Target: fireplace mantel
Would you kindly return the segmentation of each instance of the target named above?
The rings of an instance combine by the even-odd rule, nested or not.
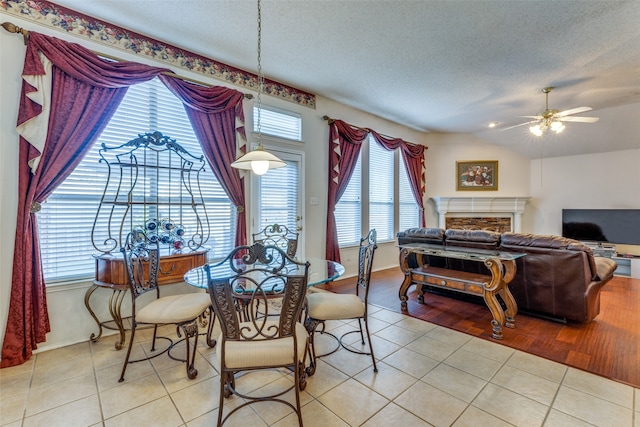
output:
[[[521,232],[521,216],[524,211],[526,203],[531,197],[431,197],[438,213],[438,223],[440,228],[445,228],[445,219],[447,214],[467,214],[471,213],[490,214],[509,214],[513,216],[513,232]]]

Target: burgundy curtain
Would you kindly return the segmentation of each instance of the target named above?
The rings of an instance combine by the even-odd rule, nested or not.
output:
[[[11,296],[6,329],[3,343],[1,368],[25,363],[50,330],[46,300],[45,285],[42,270],[35,212],[39,211],[39,205],[75,168],[107,124],[124,96],[129,85],[149,80],[165,70],[134,63],[114,63],[101,59],[81,46],[31,32],[27,49],[23,73],[24,78],[17,126],[21,129],[19,167],[18,211],[13,264]],[[51,63],[51,86],[36,87],[27,82],[31,77],[45,75]],[[36,119],[46,111],[49,115],[46,131],[40,128],[46,125]],[[30,137],[42,139],[41,143],[33,142]]]
[[[339,120],[329,120],[329,156],[328,197],[326,243],[326,259],[340,262],[340,254],[335,216],[335,208],[346,188],[353,173],[363,141],[368,137],[368,130],[357,128]]]
[[[246,244],[247,238],[246,232],[245,195],[243,181],[238,170],[230,166],[236,157],[237,132],[241,138],[246,139],[244,125],[244,114],[242,106],[243,94],[237,90],[221,87],[207,87],[187,82],[178,78],[162,75],[160,79],[185,104],[185,109],[205,155],[213,172],[231,200],[237,206],[237,223],[235,241],[236,246]]]
[[[424,215],[424,204],[425,182],[424,178],[425,168],[424,151],[426,147],[422,145],[410,144],[398,138],[393,138],[381,135],[373,130],[369,129],[372,135],[379,144],[388,150],[400,149],[411,187],[415,200],[419,207],[420,211],[420,227],[426,227],[426,223]]]

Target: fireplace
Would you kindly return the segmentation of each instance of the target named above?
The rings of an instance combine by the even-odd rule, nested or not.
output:
[[[445,218],[445,229],[485,230],[502,233],[509,232],[513,230],[511,217],[498,217],[476,216],[471,217],[463,216],[449,216]]]
[[[481,229],[502,232],[521,232],[521,218],[527,201],[531,197],[432,197],[438,216],[438,228],[444,228]]]

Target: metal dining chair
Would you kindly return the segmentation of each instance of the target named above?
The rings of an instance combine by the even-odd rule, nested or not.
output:
[[[199,331],[200,318],[209,317],[207,336],[207,343],[211,348],[217,344],[210,338],[214,320],[212,316],[211,302],[209,296],[203,292],[174,295],[161,297],[158,282],[158,277],[160,258],[158,240],[152,241],[139,231],[132,231],[127,236],[121,251],[124,257],[124,261],[132,302],[131,330],[127,352],[119,381],[123,381],[128,364],[150,359],[166,353],[173,359],[186,362],[186,371],[189,379],[194,379],[198,372],[194,365]],[[142,359],[130,360],[133,343],[138,326],[153,325],[153,337],[150,350],[153,354]],[[175,324],[178,337],[183,338],[175,343],[170,337],[157,337],[157,326]],[[186,350],[185,359],[178,359],[171,355],[172,348],[184,339]],[[148,293],[155,293],[155,299],[143,306],[138,304],[138,299]],[[156,339],[168,340],[168,346],[162,351],[156,353]]]
[[[250,246],[240,246],[233,250],[222,263],[228,263],[232,274],[226,278],[213,278],[211,270],[217,266],[205,265],[211,302],[222,332],[218,340],[217,357],[220,367],[220,399],[217,425],[221,426],[236,411],[248,405],[258,402],[270,401],[285,404],[296,412],[300,427],[302,423],[300,392],[306,385],[305,364],[308,351],[308,332],[300,320],[305,301],[309,268],[309,263],[297,262],[278,247],[255,243]],[[236,386],[236,375],[252,371],[287,367],[294,376],[291,386],[269,394],[259,395],[238,390]],[[225,399],[233,395],[238,396],[244,401],[223,416]],[[276,316],[271,314],[269,300],[277,297],[282,298],[282,304]],[[291,390],[295,390],[295,404],[280,397]],[[254,309],[259,303],[261,310]],[[239,256],[241,263],[236,262]]]
[[[368,298],[371,273],[374,255],[377,245],[377,232],[373,228],[360,242],[359,248],[358,271],[355,294],[338,294],[330,292],[315,292],[307,295],[307,314],[306,325],[310,335],[310,364],[306,372],[310,376],[315,373],[317,358],[329,355],[342,348],[354,353],[370,355],[373,365],[374,372],[378,372],[368,325]],[[340,338],[324,330],[325,322],[331,320],[350,320],[357,319],[359,328],[346,332]],[[331,352],[321,355],[316,355],[315,342],[315,333],[323,333],[333,336],[338,342],[337,347]],[[364,331],[366,335],[369,351],[361,351],[344,344],[343,340],[346,335],[359,332],[362,346],[365,346]],[[318,331],[319,325],[323,328]]]
[[[294,257],[297,251],[299,233],[295,231],[290,230],[287,226],[275,223],[277,224],[266,225],[260,232],[252,234],[253,242],[256,243],[260,243],[265,246],[273,245],[279,247],[285,251],[289,256]]]

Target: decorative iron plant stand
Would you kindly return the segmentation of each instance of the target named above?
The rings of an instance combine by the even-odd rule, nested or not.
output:
[[[209,221],[200,185],[200,174],[205,168],[204,156],[194,157],[173,139],[158,132],[142,134],[120,146],[107,147],[104,143],[99,151],[99,162],[105,164],[104,177],[104,188],[92,231],[92,242],[96,251],[96,276],[92,285],[85,293],[84,304],[97,325],[99,332],[90,334],[90,341],[95,342],[100,341],[104,328],[118,331],[121,338],[114,344],[117,351],[124,347],[126,329],[125,320],[130,316],[122,314],[122,304],[129,288],[123,259],[120,252],[123,240],[129,232],[135,229],[159,241],[161,248],[159,284],[181,283],[186,272],[205,263],[208,249],[205,245],[209,238]],[[97,289],[107,289],[112,291],[108,305],[111,320],[101,321],[91,306],[90,299]]]

